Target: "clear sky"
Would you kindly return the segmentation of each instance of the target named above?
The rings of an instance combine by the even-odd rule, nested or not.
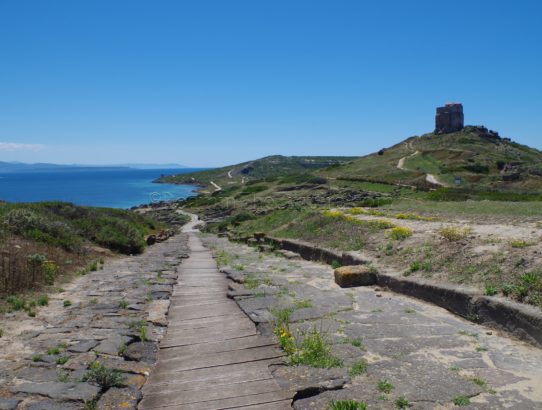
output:
[[[362,155],[393,144],[409,136],[433,131],[435,107],[451,100],[464,103],[466,124],[482,124],[520,142],[542,149],[542,0],[513,0],[392,0],[144,0],[0,0],[0,161],[11,161],[102,164],[136,162],[157,163],[176,162],[192,166],[225,165],[272,154],[297,155]]]

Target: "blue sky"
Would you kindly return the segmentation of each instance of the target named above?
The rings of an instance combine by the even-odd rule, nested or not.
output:
[[[297,155],[362,155],[433,129],[435,107],[451,100],[464,103],[466,124],[482,124],[520,142],[542,149],[542,1],[529,1],[329,0],[266,0],[116,1],[0,0],[0,161],[76,163],[176,162],[192,166],[225,165],[272,154]]]

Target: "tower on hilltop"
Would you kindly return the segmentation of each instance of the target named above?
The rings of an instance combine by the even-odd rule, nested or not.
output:
[[[461,103],[447,103],[442,107],[437,107],[436,111],[435,122],[435,133],[440,134],[445,133],[449,133],[459,131],[464,128],[464,120],[463,107]]]

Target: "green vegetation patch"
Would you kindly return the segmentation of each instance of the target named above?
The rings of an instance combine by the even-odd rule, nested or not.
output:
[[[365,402],[353,400],[339,400],[337,401],[331,401],[329,409],[332,410],[365,410],[367,409],[367,405]]]
[[[90,241],[115,251],[127,254],[141,253],[145,246],[144,236],[152,230],[158,228],[157,223],[152,220],[134,212],[117,209],[84,207],[62,202],[39,202],[41,203],[17,204],[6,203],[0,204],[0,219],[3,223],[4,229],[13,234],[48,245],[57,246],[69,251],[78,251],[85,241]]]

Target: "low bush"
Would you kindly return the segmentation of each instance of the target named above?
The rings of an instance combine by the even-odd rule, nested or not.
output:
[[[117,387],[122,386],[125,379],[124,375],[118,370],[106,367],[105,365],[95,360],[89,367],[89,369],[83,378],[83,381],[88,381],[93,382],[97,384],[101,387],[102,391],[106,391],[108,389],[112,387]]]
[[[350,370],[350,375],[353,376],[357,376],[363,374],[367,372],[367,367],[368,365],[366,361],[362,359],[355,362],[352,366]]]
[[[461,241],[459,240],[465,239],[471,234],[472,230],[470,226],[456,227],[458,226],[448,226],[440,229],[439,234],[445,239],[451,242]]]
[[[391,229],[389,233],[390,238],[394,240],[403,240],[413,235],[413,231],[410,228],[397,226]]]
[[[306,365],[318,368],[327,368],[342,367],[343,363],[342,360],[332,355],[331,351],[331,347],[325,335],[320,330],[314,327],[312,329],[304,332],[300,335],[300,340],[296,340],[294,353],[289,356],[289,360],[292,365]]]
[[[377,388],[380,392],[385,393],[387,394],[391,392],[394,388],[393,384],[386,379],[380,379],[377,384]]]
[[[533,245],[531,242],[528,242],[524,240],[519,239],[515,239],[510,241],[510,246],[513,248],[524,248]]]

